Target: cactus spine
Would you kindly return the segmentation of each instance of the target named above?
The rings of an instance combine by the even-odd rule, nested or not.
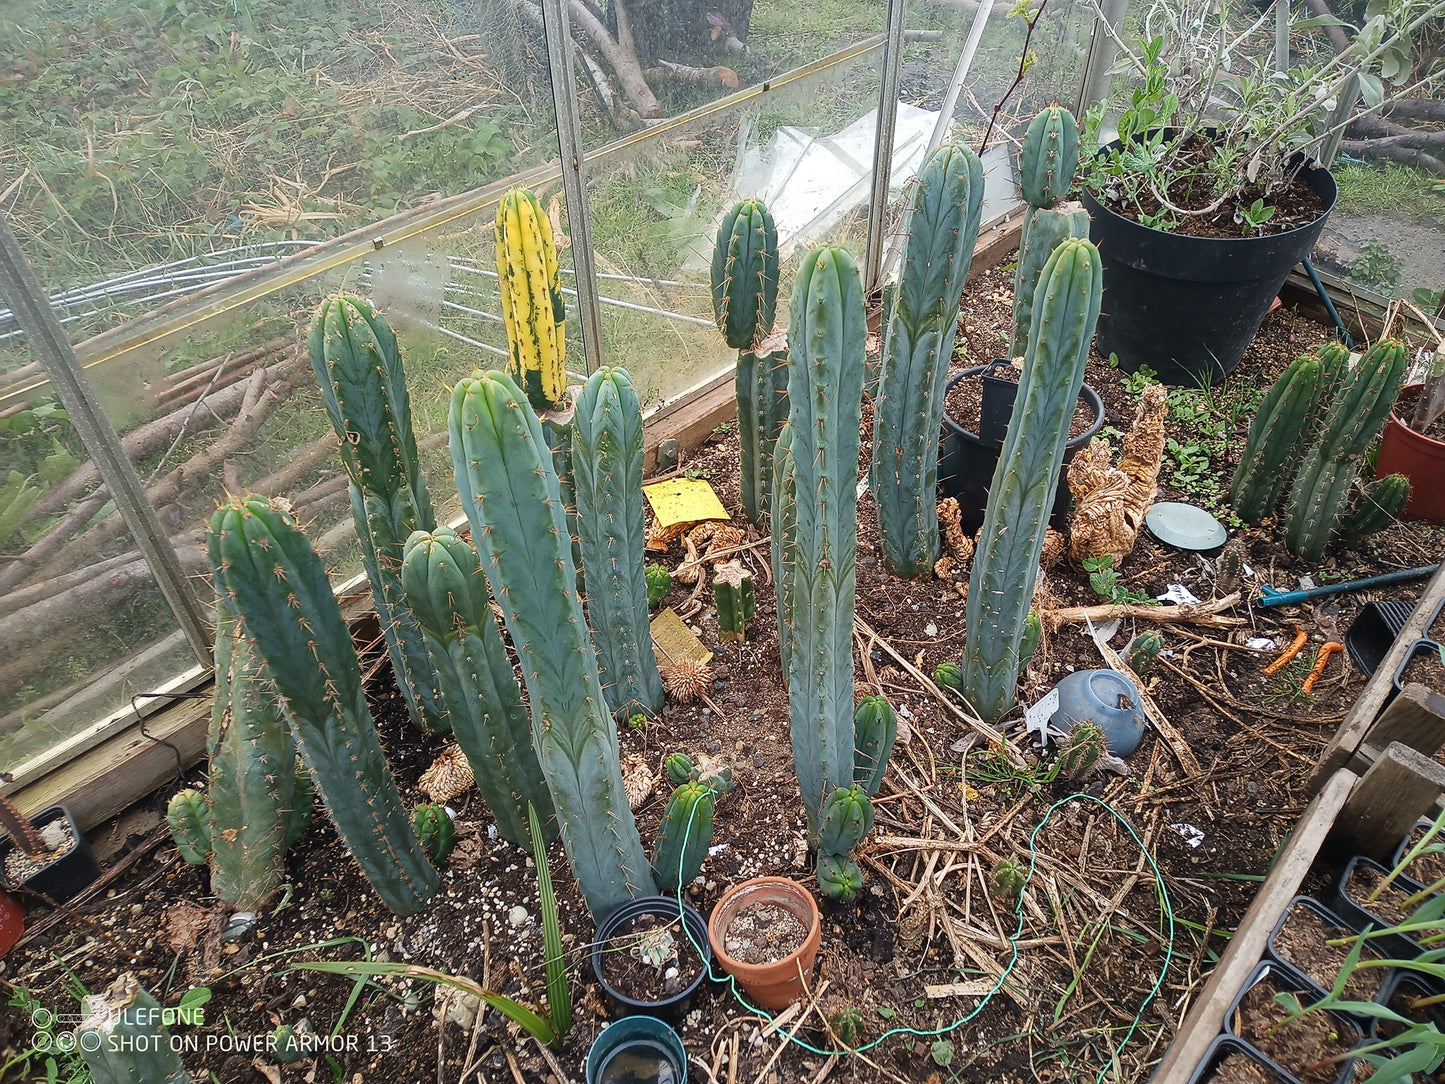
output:
[[[945,384],[953,349],[960,299],[979,230],[984,185],[981,161],[971,149],[947,143],[934,152],[919,171],[899,285],[888,321],[875,415],[874,444],[870,483],[876,498],[884,565],[893,575],[910,577],[931,576],[941,550],[936,505],[938,450]]]
[[[964,695],[985,718],[998,719],[1012,706],[1020,664],[1020,647],[1036,581],[1047,521],[1059,478],[1073,404],[1079,392],[1100,306],[1101,270],[1097,251],[1088,240],[1070,239],[1057,248],[1046,265],[1040,284],[1041,303],[1036,307],[1025,362],[1008,431],[991,485],[979,547],[972,569],[966,607],[966,642],[962,662]]]
[[[854,718],[855,741],[853,782],[870,798],[876,796],[881,786],[888,760],[897,737],[897,717],[885,696],[868,696],[858,704]]]
[[[1230,488],[1229,501],[1241,519],[1254,524],[1272,513],[1290,479],[1285,467],[1291,457],[1298,455],[1298,446],[1305,438],[1318,403],[1325,378],[1323,365],[1317,357],[1306,355],[1294,360],[1265,395],[1251,423],[1245,446]]]
[[[1403,512],[1410,494],[1410,481],[1404,474],[1392,474],[1376,480],[1367,485],[1356,500],[1344,525],[1344,536],[1353,542],[1384,529],[1396,521]]]
[[[308,334],[308,354],[329,416],[340,443],[340,453],[350,480],[351,505],[368,577],[397,681],[414,722],[427,734],[445,733],[449,726],[437,698],[436,681],[419,628],[405,602],[398,575],[404,542],[413,530],[433,528],[435,521],[416,447],[400,350],[392,329],[366,300],[341,294],[323,301]]]
[[[607,705],[617,714],[657,714],[663,702],[663,688],[650,635],[647,585],[644,572],[643,431],[640,403],[625,369],[602,367],[592,374],[576,398],[573,426],[573,470],[577,507],[578,536],[588,597],[588,608]]]
[[[82,1000],[83,1019],[78,1029],[76,1046],[95,1084],[190,1084],[191,1078],[172,1046],[166,1029],[160,1025],[161,1007],[154,997],[142,988],[133,972],[120,975],[102,994],[88,995]]]
[[[322,563],[286,511],[262,497],[234,498],[214,514],[206,544],[218,588],[233,606],[244,635],[271,677],[298,749],[343,841],[387,906],[400,916],[418,912],[440,884],[436,873],[423,856],[381,750],[367,704],[357,657]]]
[[[791,303],[787,477],[779,499],[801,494],[775,522],[776,561],[781,564],[779,622],[788,684],[792,747],[810,832],[815,838],[827,793],[852,780],[854,751],[852,627],[854,619],[857,533],[856,481],[866,328],[860,278],[853,257],[842,247],[823,247],[807,255],[800,268]]]
[[[673,893],[696,877],[708,853],[713,835],[715,805],[718,797],[713,788],[702,782],[684,782],[676,788],[662,817],[653,859],[653,872],[659,891]]]
[[[1402,342],[1385,338],[1364,354],[1351,372],[1342,375],[1340,385],[1320,425],[1318,437],[1304,457],[1295,476],[1287,500],[1285,543],[1290,552],[1309,562],[1318,561],[1345,514],[1347,500],[1367,448],[1392,407],[1409,363],[1408,351]]]
[[[406,595],[424,633],[456,739],[472,769],[478,790],[493,815],[501,837],[522,848],[530,845],[525,808],[530,801],[547,824],[551,821],[552,807],[538,759],[532,747],[530,718],[489,603],[488,588],[475,550],[448,527],[431,532],[416,532],[406,541],[401,576]]]
[[[511,373],[537,411],[549,409],[562,397],[566,386],[565,355],[565,306],[560,287],[560,271],[550,220],[533,193],[523,188],[508,191],[499,202],[494,227],[494,236],[502,314],[511,350]]]
[[[717,232],[711,263],[711,284],[714,318],[728,345],[739,352],[735,381],[740,449],[740,487],[743,509],[750,522],[761,524],[769,508],[773,452],[777,434],[788,410],[786,352],[756,354],[755,349],[771,332],[775,318],[779,264],[777,234],[772,215],[759,199],[745,199],[727,212]]]
[[[746,638],[746,623],[755,615],[755,587],[751,573],[741,567],[741,563],[735,560],[718,567],[713,583],[714,595],[718,619],[718,639],[723,642],[744,642]]]
[[[542,428],[517,385],[505,373],[491,372],[460,380],[453,392],[449,421],[450,444],[459,494],[484,566],[520,660],[532,711],[532,738],[553,799],[564,843],[579,884],[594,916],[606,915],[631,897],[656,891],[620,775],[617,734],[600,686],[596,655],[588,637],[556,478]]]

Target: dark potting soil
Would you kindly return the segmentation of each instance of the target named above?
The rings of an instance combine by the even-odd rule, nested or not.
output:
[[[788,910],[769,903],[758,903],[741,908],[736,914],[724,934],[724,947],[729,956],[744,963],[760,964],[780,961],[800,948],[807,939],[808,928]]]
[[[672,997],[688,987],[703,972],[703,962],[691,943],[680,919],[648,914],[642,914],[624,923],[602,950],[601,961],[603,978],[619,993],[637,1002],[660,1002]]]
[[[1375,868],[1357,866],[1347,886],[1348,898],[1359,907],[1377,916],[1392,925],[1398,925],[1408,920],[1410,912],[1402,904],[1412,894],[1394,881],[1374,898],[1370,898],[1383,881],[1385,875]]]
[[[1436,996],[1407,976],[1393,990],[1387,1003],[1387,1007],[1409,1020],[1421,1023],[1432,1023],[1438,1032],[1445,1033],[1445,1005],[1438,1002],[1431,1004],[1421,1004]],[[1377,1030],[1382,1037],[1389,1038],[1406,1031],[1405,1025],[1388,1019],[1380,1019],[1377,1023]]]
[[[1207,1079],[1215,1084],[1279,1084],[1282,1078],[1247,1056],[1237,1052],[1231,1052],[1221,1061]]]
[[[1425,851],[1408,864],[1404,871],[1407,876],[1427,886],[1445,878],[1445,853],[1430,851]],[[1422,825],[1413,829],[1408,839],[1406,853],[1423,839],[1428,829]],[[1445,842],[1438,833],[1432,841],[1436,846]]]
[[[1246,992],[1235,1012],[1233,1023],[1234,1032],[1254,1045],[1283,1068],[1295,1074],[1308,1084],[1329,1084],[1338,1073],[1339,1065],[1333,1060],[1352,1048],[1359,1036],[1334,1017],[1324,1012],[1309,1013],[1280,1027],[1290,1014],[1275,998],[1276,993],[1287,992],[1295,993],[1304,1007],[1316,999],[1311,993],[1285,989],[1266,977]]]
[[[1291,908],[1274,940],[1274,948],[1281,957],[1324,989],[1330,990],[1350,950],[1350,945],[1330,945],[1329,940],[1353,937],[1353,931],[1325,922],[1317,912],[1298,902]],[[1351,975],[1345,985],[1344,995],[1351,1000],[1370,1001],[1378,994],[1386,970],[1378,967],[1358,967]],[[1361,958],[1366,959],[1374,954],[1367,946]]]
[[[1257,198],[1275,208],[1275,213],[1258,233],[1265,235],[1284,233],[1314,221],[1324,213],[1325,208],[1319,196],[1298,174],[1284,190],[1267,194],[1259,184],[1245,187],[1236,198],[1210,213],[1175,217],[1179,223],[1172,232],[1196,237],[1237,238],[1243,236],[1243,225],[1234,218],[1237,205],[1250,206]],[[1206,169],[1218,151],[1210,140],[1195,135],[1181,150],[1177,160],[1176,177],[1164,194],[1174,206],[1193,211],[1204,210],[1215,198],[1204,185],[1199,192],[1192,191],[1189,179],[1198,170]],[[1159,200],[1146,188],[1139,193],[1138,204],[1101,200],[1114,212],[1133,221],[1140,221],[1142,215],[1156,215],[1164,208]]]
[[[945,398],[945,411],[950,418],[964,429],[975,434],[979,432],[982,411],[983,375],[964,377],[950,388]],[[1078,402],[1071,423],[1069,437],[1073,438],[1085,433],[1095,420],[1094,412],[1086,403]],[[1017,367],[1010,365],[993,370],[990,374],[994,378],[1016,382],[1022,374]]]
[[[1445,692],[1445,668],[1438,650],[1421,648],[1414,653],[1401,673],[1401,685],[1413,682],[1419,683],[1438,692]]]

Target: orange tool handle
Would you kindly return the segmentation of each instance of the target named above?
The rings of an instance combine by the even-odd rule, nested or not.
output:
[[[1308,633],[1298,625],[1296,625],[1296,634],[1291,644],[1269,665],[1262,671],[1266,675],[1272,675],[1285,667],[1304,647],[1308,639]]]
[[[1313,666],[1301,686],[1303,692],[1310,693],[1317,679],[1322,675],[1331,654],[1343,650],[1343,646],[1340,642],[1330,641],[1322,645],[1318,653]]]

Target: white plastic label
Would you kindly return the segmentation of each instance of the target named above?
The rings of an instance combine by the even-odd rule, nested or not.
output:
[[[1041,745],[1046,747],[1048,743],[1048,722],[1060,706],[1060,695],[1056,687],[1025,711],[1025,724],[1026,732],[1037,735]]]

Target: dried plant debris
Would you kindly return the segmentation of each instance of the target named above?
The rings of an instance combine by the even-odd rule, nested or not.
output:
[[[662,670],[662,678],[667,692],[676,700],[682,703],[689,703],[705,695],[712,682],[711,668],[708,662],[689,657],[683,657],[672,662]]]
[[[464,793],[474,784],[473,771],[459,746],[451,745],[441,752],[430,767],[424,772],[418,781],[418,787],[432,802],[443,803],[450,802]]]
[[[1162,385],[1150,385],[1140,398],[1133,427],[1123,440],[1120,461],[1115,467],[1107,441],[1095,439],[1069,463],[1068,483],[1076,503],[1070,531],[1070,559],[1077,567],[1084,559],[1113,556],[1116,570],[1133,548],[1147,512],[1154,502],[1165,442],[1164,421],[1168,405],[1168,389]]]

